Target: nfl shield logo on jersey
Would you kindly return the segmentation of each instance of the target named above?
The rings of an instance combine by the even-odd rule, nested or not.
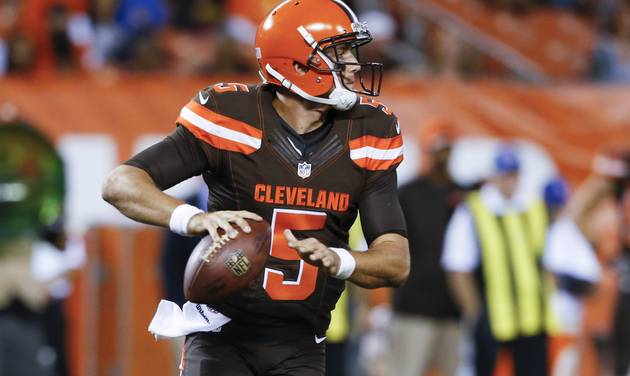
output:
[[[298,163],[297,174],[300,177],[304,179],[310,177],[311,173],[311,164],[306,162],[300,162],[302,163]]]

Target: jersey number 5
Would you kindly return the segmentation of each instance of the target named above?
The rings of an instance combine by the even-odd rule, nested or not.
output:
[[[213,85],[212,89],[216,92],[218,93],[233,92],[241,91],[242,92],[249,92],[249,88],[245,84],[237,83],[220,83]]]
[[[314,292],[317,280],[318,268],[303,261],[296,250],[289,247],[283,233],[285,229],[296,230],[316,230],[325,228],[326,213],[285,209],[274,209],[271,228],[272,235],[270,255],[279,259],[293,261],[299,261],[299,269],[296,281],[286,280],[282,271],[270,268],[265,268],[263,286],[272,300],[303,300],[307,298]]]

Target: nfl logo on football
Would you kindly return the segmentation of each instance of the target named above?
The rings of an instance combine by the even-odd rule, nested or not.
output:
[[[247,257],[244,254],[242,250],[238,250],[229,256],[225,262],[225,264],[228,268],[228,269],[232,271],[235,276],[240,277],[247,273],[251,265],[251,263]]]
[[[311,173],[311,164],[306,162],[300,162],[302,163],[298,163],[297,174],[300,177],[304,179],[310,177]]]

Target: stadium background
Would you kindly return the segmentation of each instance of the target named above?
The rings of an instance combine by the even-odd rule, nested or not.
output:
[[[0,51],[6,52],[0,60],[0,115],[9,117],[14,111],[54,139],[66,161],[68,178],[67,210],[69,230],[86,238],[87,262],[75,279],[75,289],[67,303],[71,364],[75,375],[167,375],[172,366],[167,343],[154,341],[146,329],[161,294],[158,265],[162,233],[156,229],[137,225],[120,217],[100,199],[100,185],[106,173],[133,153],[170,132],[179,109],[199,89],[215,82],[256,82],[247,24],[257,22],[274,1],[99,1],[11,0],[0,3]],[[575,186],[589,174],[592,157],[603,145],[630,144],[630,86],[623,84],[630,79],[630,10],[624,1],[442,0],[395,0],[376,2],[355,0],[352,5],[377,27],[373,53],[385,61],[387,69],[381,98],[400,118],[408,150],[404,176],[412,176],[419,168],[416,138],[423,125],[438,118],[454,122],[470,140],[500,138],[523,140],[537,147]],[[596,296],[590,299],[584,336],[588,343],[582,375],[598,375],[598,361],[590,337],[609,332],[616,276],[609,268]],[[601,210],[592,221],[600,236],[597,250],[605,266],[617,249],[613,210]],[[117,24],[133,42],[116,55],[97,54],[99,27]],[[144,9],[149,16],[140,27],[124,16],[125,6],[131,15],[134,9]],[[535,177],[553,172],[555,167],[533,165]],[[486,160],[470,157],[473,166],[482,177]],[[180,196],[194,188],[193,183],[173,190]],[[65,44],[50,36],[66,34]]]

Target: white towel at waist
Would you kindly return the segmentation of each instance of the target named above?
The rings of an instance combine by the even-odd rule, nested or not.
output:
[[[199,304],[190,302],[186,302],[181,310],[176,303],[166,300],[161,300],[159,304],[156,312],[149,326],[148,330],[158,338],[162,337],[175,338],[198,332],[220,331],[222,326],[229,322],[231,319],[217,311],[203,304]]]

